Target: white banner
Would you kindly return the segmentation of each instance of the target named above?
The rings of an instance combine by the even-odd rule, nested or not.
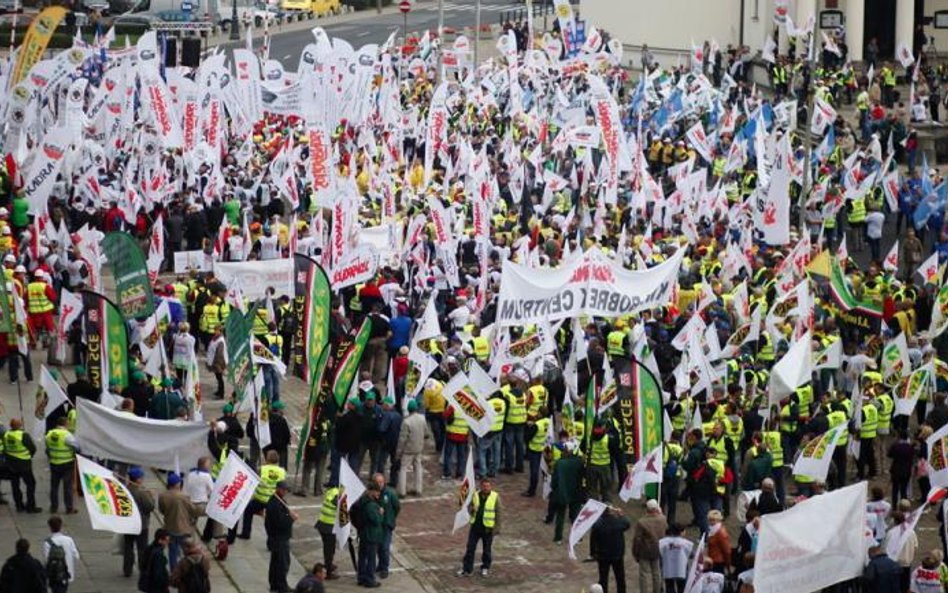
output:
[[[582,253],[577,252],[557,268],[533,268],[506,260],[503,265],[502,278],[497,315],[497,325],[505,326],[557,321],[561,319],[585,315],[589,316],[616,317],[663,305],[668,301],[675,286],[684,251],[680,250],[664,263],[644,271],[630,271],[619,266],[599,250],[595,249]]]
[[[462,415],[470,428],[478,437],[482,437],[489,432],[495,418],[495,412],[492,406],[484,399],[475,394],[473,389],[469,388],[469,380],[465,372],[459,372],[444,386],[443,395],[449,404],[454,408],[454,412]]]
[[[339,484],[340,490],[337,500],[336,519],[333,530],[337,540],[337,547],[343,550],[348,540],[351,529],[349,514],[351,507],[365,492],[365,487],[360,479],[350,467],[346,459],[342,458],[340,462]]]
[[[241,459],[234,451],[230,451],[226,461],[214,483],[214,486],[206,506],[206,513],[208,517],[224,525],[229,529],[233,528],[241,517],[245,508],[251,499],[260,480],[259,476],[248,466]]]
[[[138,535],[142,528],[140,512],[131,494],[124,484],[116,478],[111,471],[80,455],[77,455],[78,473],[92,528],[121,534]]]
[[[187,273],[192,269],[198,271],[210,271],[213,267],[213,262],[202,250],[194,250],[190,251],[180,251],[174,253],[174,274],[183,274]]]
[[[203,423],[156,420],[139,417],[112,410],[83,398],[78,398],[77,403],[78,416],[76,436],[82,451],[87,455],[138,465],[174,471],[178,467],[195,467],[200,457],[207,453],[207,425]]]
[[[927,461],[929,472],[929,477],[932,489],[948,487],[948,425],[945,425],[927,439],[928,458]]]
[[[32,165],[24,179],[24,196],[29,202],[29,214],[44,215],[47,211],[47,202],[66,154],[70,149],[70,144],[72,140],[72,133],[69,127],[59,127],[46,134],[41,143],[38,151],[34,151],[35,156]]]
[[[244,296],[252,301],[266,298],[267,287],[273,287],[276,292],[275,296],[287,295],[291,297],[295,294],[294,275],[294,260],[290,258],[273,260],[223,263],[219,262],[214,262],[214,274],[221,283],[228,287],[239,286]]]
[[[818,481],[825,481],[839,435],[848,428],[847,423],[843,423],[811,440],[801,450],[793,466],[793,475],[807,476]]]
[[[646,485],[652,483],[661,483],[663,476],[663,447],[660,443],[656,448],[636,462],[628,475],[619,492],[619,496],[625,503],[632,498],[641,499]]]
[[[57,340],[56,344],[58,360],[65,360],[66,355],[67,337],[69,329],[82,312],[83,308],[83,300],[78,296],[63,287],[60,297],[59,317],[57,319]]]
[[[862,482],[802,502],[784,512],[765,515],[761,519],[754,574],[754,588],[756,593],[809,593],[861,575],[866,557],[866,483]]]
[[[583,507],[572,524],[569,535],[569,558],[575,560],[576,556],[574,550],[575,546],[592,527],[608,507],[605,503],[590,498]]]

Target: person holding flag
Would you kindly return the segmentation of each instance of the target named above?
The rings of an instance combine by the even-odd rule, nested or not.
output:
[[[473,575],[475,555],[478,543],[482,543],[482,552],[480,572],[481,577],[488,577],[492,563],[492,547],[494,536],[499,530],[501,523],[501,507],[499,494],[493,490],[491,480],[485,477],[481,479],[479,489],[474,495],[468,510],[471,517],[466,549],[462,563],[462,567],[455,573],[460,577],[467,577]]]

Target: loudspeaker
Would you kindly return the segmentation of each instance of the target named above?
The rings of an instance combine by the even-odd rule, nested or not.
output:
[[[182,40],[182,51],[181,62],[183,66],[196,68],[199,67],[201,59],[201,40],[197,38],[186,38]]]
[[[165,40],[165,50],[164,63],[165,67],[176,67],[178,62],[177,47],[177,39],[173,37],[167,37]]]

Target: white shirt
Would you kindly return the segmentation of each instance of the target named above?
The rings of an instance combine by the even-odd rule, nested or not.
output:
[[[183,491],[190,499],[192,503],[199,504],[206,504],[213,489],[213,479],[209,472],[193,469],[185,476]]]
[[[724,586],[724,576],[725,575],[713,572],[705,572],[698,576],[694,590],[703,593],[722,593]]]
[[[195,338],[191,334],[178,332],[174,337],[173,346],[173,355],[172,360],[174,368],[187,368],[195,355]]]
[[[263,236],[259,239],[261,248],[260,251],[260,260],[269,260],[278,259],[280,256],[278,245],[278,237],[274,235],[269,237]]]
[[[50,540],[64,549],[66,562],[69,575],[69,582],[74,581],[76,574],[75,564],[79,559],[79,553],[76,545],[74,541],[71,537],[61,533],[55,533],[47,537],[43,542],[43,550],[44,560],[48,560],[50,548]]]
[[[881,542],[885,538],[886,528],[886,521],[891,510],[891,504],[883,499],[879,501],[871,501],[867,503],[867,513],[869,516],[869,524],[873,530],[873,536],[876,540]]]
[[[927,569],[922,566],[918,566],[913,571],[911,575],[910,586],[909,590],[913,593],[943,593],[944,590],[942,585],[938,568],[931,569]]]
[[[882,237],[882,233],[885,217],[883,213],[876,211],[867,213],[866,218],[866,222],[867,226],[866,231],[868,239],[879,239]]]
[[[683,579],[687,577],[688,560],[692,552],[694,545],[692,542],[684,538],[675,536],[670,536],[659,539],[659,546],[661,558],[662,574],[664,579]]]

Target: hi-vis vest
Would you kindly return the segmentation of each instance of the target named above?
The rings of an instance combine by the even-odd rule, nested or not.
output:
[[[878,419],[878,411],[874,405],[870,404],[864,404],[862,408],[863,417],[859,435],[860,439],[871,439],[877,437]]]
[[[491,427],[491,432],[499,432],[503,430],[507,405],[506,399],[495,397],[489,400],[489,401],[493,408],[495,413],[495,417]]]
[[[31,314],[39,314],[51,311],[55,308],[53,303],[49,299],[46,294],[46,290],[47,286],[45,282],[37,281],[28,284],[27,292],[28,298],[28,312]]]
[[[851,223],[860,223],[865,221],[866,215],[865,197],[855,198],[851,201],[851,210],[848,216],[848,221]]]
[[[221,313],[221,306],[217,303],[208,303],[204,306],[198,329],[206,333],[212,333],[222,324]]]
[[[716,476],[716,484],[715,488],[718,495],[724,495],[726,491],[726,487],[724,481],[726,472],[725,469],[725,463],[719,459],[713,458],[708,460],[708,463],[715,472]]]
[[[62,465],[72,463],[75,459],[75,451],[67,444],[66,440],[70,435],[69,431],[63,428],[54,428],[47,433],[45,438],[48,458],[51,465]]]
[[[836,410],[827,415],[830,430],[835,429],[838,425],[846,423],[848,420],[844,411]],[[845,446],[848,442],[849,434],[847,430],[842,430],[836,442],[836,447]]]
[[[482,336],[477,336],[472,339],[474,354],[478,361],[485,362],[489,359],[490,353],[490,345],[488,339]]]
[[[591,459],[591,464],[595,466],[609,466],[611,463],[611,459],[609,449],[609,435],[605,434],[600,440],[593,440],[592,444]]]
[[[226,443],[222,448],[218,460],[211,466],[211,474],[212,478],[216,479],[219,475],[222,468],[225,463],[228,456],[228,446]]]
[[[286,475],[286,471],[278,465],[266,464],[261,467],[260,476],[260,481],[254,493],[254,499],[262,503],[267,503],[275,492],[277,484],[285,479]]]
[[[527,419],[526,402],[525,394],[515,395],[511,389],[506,394],[508,399],[509,411],[507,423],[513,425],[525,424]]]
[[[495,492],[491,492],[484,503],[483,523],[483,527],[489,529],[495,528],[496,520],[496,508],[499,495]],[[481,492],[476,492],[472,499],[473,511],[471,514],[470,524],[475,524],[478,512],[481,502]]]
[[[881,409],[878,414],[878,428],[880,433],[885,434],[889,434],[892,416],[894,409],[894,402],[891,396],[887,393],[883,393],[877,397],[877,401],[881,405]]]
[[[539,409],[546,406],[548,398],[548,392],[545,386],[541,385],[534,385],[529,388],[528,391],[530,395],[530,402],[528,408],[528,415],[536,416],[539,413]]]
[[[333,487],[325,490],[325,497],[322,506],[318,522],[328,525],[334,525],[337,509],[337,500],[339,492],[339,487]]]
[[[536,426],[537,430],[528,444],[529,450],[535,452],[541,452],[545,449],[547,433],[549,429],[549,425],[551,421],[549,418],[542,418],[536,421]]]
[[[465,436],[469,434],[469,427],[467,422],[461,413],[455,410],[449,423],[446,428],[447,433],[452,434],[463,435]]]
[[[775,468],[779,468],[783,467],[783,453],[780,433],[776,431],[765,431],[762,435],[769,451],[771,452],[773,460],[772,467]]]
[[[261,337],[266,335],[269,331],[269,313],[266,307],[257,307],[253,320],[252,333],[256,336]]]
[[[21,460],[30,460],[31,456],[29,451],[23,443],[24,434],[22,430],[9,430],[3,434],[3,442],[5,455],[8,457]]]
[[[609,356],[617,357],[621,357],[625,355],[624,341],[626,337],[625,332],[618,330],[612,330],[607,336],[607,352]]]

